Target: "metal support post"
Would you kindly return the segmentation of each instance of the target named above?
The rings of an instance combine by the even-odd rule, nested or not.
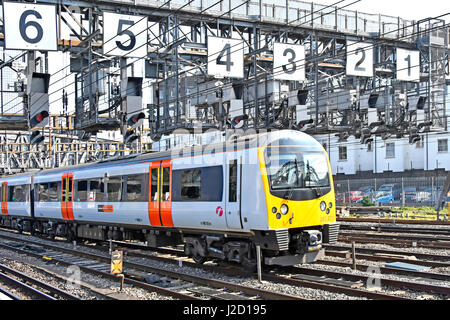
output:
[[[258,244],[256,247],[256,253],[257,257],[256,258],[257,262],[257,266],[258,280],[261,284],[262,280],[262,276],[261,259],[261,248]]]
[[[356,257],[355,242],[352,242],[352,254],[353,266],[353,270],[357,270],[356,267]]]

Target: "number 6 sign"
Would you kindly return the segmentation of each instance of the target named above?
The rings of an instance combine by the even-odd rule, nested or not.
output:
[[[135,16],[118,14],[105,12],[103,16],[104,29],[103,46],[103,53],[106,55],[116,56],[135,57],[141,58],[147,55],[147,40],[148,18],[141,16]]]
[[[3,2],[3,11],[5,34],[5,49],[33,50],[52,51],[57,51],[57,33],[56,6],[30,3]]]

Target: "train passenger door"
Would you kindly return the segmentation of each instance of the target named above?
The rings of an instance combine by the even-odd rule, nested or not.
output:
[[[243,229],[241,218],[241,189],[242,167],[241,160],[238,158],[235,159],[229,159],[226,168],[227,168],[226,177],[227,184],[226,185],[227,189],[226,210],[226,221],[228,228],[233,229]]]
[[[8,215],[7,200],[8,202],[8,184],[7,182],[3,182],[1,186],[1,213],[4,215]]]
[[[164,160],[162,161],[157,161],[152,163],[150,167],[149,182],[149,214],[150,224],[153,226],[173,227],[172,214],[172,201],[171,197],[172,191],[172,167],[171,160]]]
[[[63,219],[68,219],[72,220],[74,219],[73,210],[73,174],[71,173],[65,173],[62,175],[61,188],[61,211]]]

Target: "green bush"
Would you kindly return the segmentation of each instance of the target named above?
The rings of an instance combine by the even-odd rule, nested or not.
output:
[[[361,205],[364,207],[369,207],[374,206],[374,205],[369,197],[364,197],[361,201]]]

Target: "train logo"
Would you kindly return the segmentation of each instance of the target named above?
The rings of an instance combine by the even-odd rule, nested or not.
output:
[[[222,207],[220,206],[219,205],[216,209],[216,214],[219,215],[220,218],[222,216],[224,212]]]

